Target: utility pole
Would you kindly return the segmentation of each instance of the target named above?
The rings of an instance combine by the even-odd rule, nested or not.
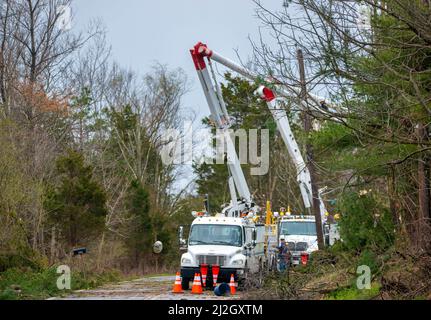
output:
[[[312,130],[312,120],[310,114],[310,110],[309,106],[307,102],[307,93],[305,77],[305,70],[302,50],[298,49],[297,52],[297,56],[299,67],[301,90],[301,95],[300,99],[305,102],[305,107],[302,113],[303,117],[303,124],[304,130],[306,134],[306,143],[305,147],[306,159],[306,164],[310,174],[310,178],[312,197],[312,212],[315,217],[315,221],[317,234],[318,246],[319,250],[324,249],[324,241],[323,232],[322,219],[320,211],[320,203],[318,193],[318,189],[316,183],[316,168],[314,162],[313,154],[313,150],[312,146],[309,141],[309,134]]]

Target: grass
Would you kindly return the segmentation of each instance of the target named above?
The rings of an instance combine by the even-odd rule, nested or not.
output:
[[[371,284],[371,289],[358,289],[355,287],[343,288],[329,293],[326,299],[331,300],[368,300],[372,299],[377,296],[380,292],[380,284],[376,282]]]
[[[4,272],[0,273],[0,300],[44,299],[55,296],[62,296],[68,294],[72,290],[89,289],[94,288],[106,283],[119,281],[121,278],[120,273],[116,271],[110,271],[101,273],[77,272],[71,274],[71,290],[59,290],[57,287],[57,280],[60,275],[56,273],[56,268],[52,267],[44,270],[37,271],[27,268],[15,268],[9,269]]]

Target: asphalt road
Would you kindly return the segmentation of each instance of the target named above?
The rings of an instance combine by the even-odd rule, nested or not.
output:
[[[182,293],[175,294],[171,292],[175,280],[175,276],[157,276],[153,277],[147,277],[131,281],[127,281],[114,284],[106,285],[96,289],[75,291],[69,296],[58,298],[51,298],[51,300],[224,300],[241,299],[241,293],[239,292],[233,296],[228,296],[220,297],[216,296],[212,290],[204,290],[204,294],[191,294],[190,289]]]

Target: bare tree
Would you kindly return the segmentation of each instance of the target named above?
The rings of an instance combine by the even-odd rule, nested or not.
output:
[[[391,205],[394,221],[399,221],[402,214],[414,225],[430,218],[429,201],[429,153],[430,141],[426,134],[417,134],[415,128],[423,128],[428,131],[431,95],[427,87],[426,75],[430,68],[428,63],[430,34],[429,1],[375,1],[301,0],[285,1],[278,11],[267,10],[261,1],[255,0],[257,15],[276,46],[267,45],[262,32],[257,42],[253,41],[255,56],[254,63],[263,75],[269,74],[289,89],[289,98],[299,106],[299,73],[295,63],[295,53],[300,48],[304,53],[309,92],[323,96],[327,103],[333,102],[331,112],[310,96],[310,113],[317,121],[336,121],[349,129],[364,149],[379,145],[389,148],[400,148],[400,153],[391,159],[385,159],[360,170],[353,170],[350,177],[342,183],[354,186],[360,186],[362,181],[369,181],[373,177],[367,177],[367,173],[375,166],[397,171],[390,183],[393,186],[403,179],[404,170],[413,165],[417,178],[408,180],[418,194],[417,200],[413,202],[407,190],[403,191],[403,205],[399,202],[400,190],[392,187]],[[375,185],[383,182],[374,176]],[[421,238],[422,231],[412,238]],[[319,170],[322,177],[325,170]]]

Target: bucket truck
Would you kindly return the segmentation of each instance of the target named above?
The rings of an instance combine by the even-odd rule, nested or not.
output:
[[[215,75],[209,71],[203,56],[198,52],[199,48],[195,47],[190,52],[211,113],[211,118],[226,146],[227,164],[230,176],[228,181],[231,198],[230,204],[222,209],[221,213],[211,216],[208,210],[191,213],[196,217],[191,225],[188,239],[184,239],[184,228],[180,226],[179,233],[180,248],[186,251],[181,257],[181,267],[182,287],[186,290],[195,273],[200,273],[202,268],[207,269],[206,285],[211,286],[215,277],[220,282],[228,282],[232,273],[238,282],[240,282],[263,268],[266,260],[264,239],[265,225],[254,222],[259,209],[254,203],[243,173],[229,130],[231,123],[220,89],[215,79]],[[212,61],[208,61],[209,66]]]
[[[283,85],[278,81],[272,78],[267,78],[264,82],[272,84],[273,90],[265,86],[261,86],[256,90],[256,94],[265,101],[272,115],[291,158],[295,165],[297,172],[297,178],[305,208],[310,209],[312,204],[311,181],[310,174],[301,153],[290,126],[286,112],[282,105],[286,96],[299,96],[300,92],[297,88]],[[195,53],[195,65],[204,64],[206,60],[210,65],[212,60],[217,62],[234,71],[248,79],[255,82],[259,79],[258,75],[236,63],[211,50],[204,44],[200,42],[195,45],[193,50]],[[295,234],[294,228],[287,228],[287,225],[292,223],[292,219],[282,219],[279,223],[279,235],[286,238],[287,243],[295,244],[301,242],[305,242],[307,247],[305,251],[309,253],[313,251],[317,250],[317,236],[315,227],[313,234]],[[323,230],[327,244],[333,243],[335,239],[328,239],[328,234],[333,238],[339,238],[336,225],[332,225],[325,224],[325,216],[327,212],[319,191],[319,204],[320,218],[322,222]],[[328,115],[337,114],[335,107],[327,103],[321,98],[308,92],[308,98],[314,106],[315,111]],[[314,217],[309,217],[306,219],[296,219],[295,223],[316,224],[315,220],[307,221]],[[300,105],[304,106],[305,101],[300,101]],[[287,234],[282,234],[284,229]],[[295,230],[303,230],[300,227]],[[303,236],[300,240],[297,236]],[[278,93],[281,97],[276,97]],[[222,107],[226,109],[223,103]]]

